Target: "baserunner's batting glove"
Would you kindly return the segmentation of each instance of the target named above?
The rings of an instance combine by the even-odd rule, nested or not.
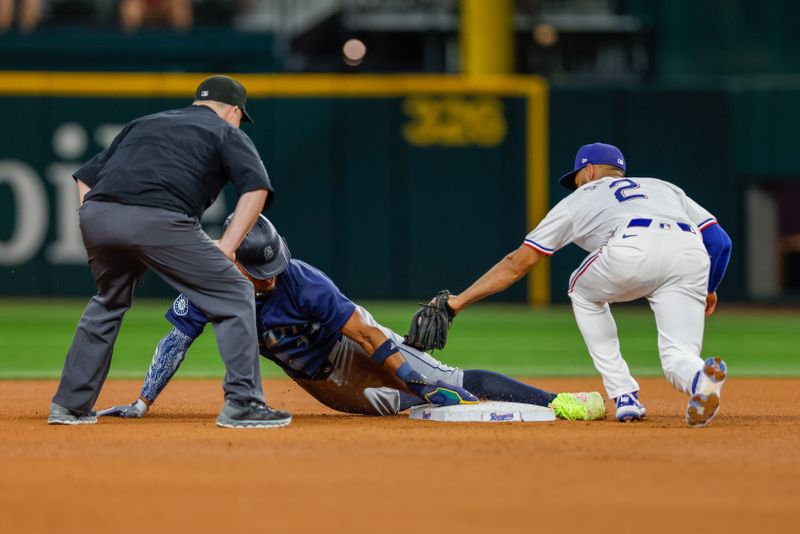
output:
[[[141,418],[148,412],[148,406],[140,399],[139,399],[128,405],[121,405],[102,410],[97,412],[97,416],[110,416],[128,418]]]
[[[431,385],[425,385],[420,388],[419,395],[430,403],[439,406],[447,406],[465,404],[477,404],[480,400],[465,389],[444,382],[440,380]]]

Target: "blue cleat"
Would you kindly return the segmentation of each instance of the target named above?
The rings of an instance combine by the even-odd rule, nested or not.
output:
[[[719,410],[721,389],[727,377],[727,364],[719,357],[712,357],[705,360],[703,368],[696,374],[692,384],[692,391],[686,412],[685,419],[689,428],[703,428],[715,417]]]
[[[616,408],[616,418],[618,422],[624,422],[641,421],[646,415],[646,408],[638,401],[638,391],[621,395],[614,399]]]
[[[434,384],[427,386],[421,396],[430,403],[439,406],[448,406],[468,404],[477,404],[480,400],[465,389],[444,382],[440,380]]]

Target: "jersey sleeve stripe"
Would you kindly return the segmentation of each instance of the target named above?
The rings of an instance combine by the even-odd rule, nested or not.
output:
[[[552,256],[554,253],[554,249],[547,248],[542,246],[532,240],[526,239],[523,244],[547,256]]]
[[[718,222],[715,218],[711,218],[702,222],[698,225],[698,229],[701,231],[705,229],[714,224],[718,224]]]

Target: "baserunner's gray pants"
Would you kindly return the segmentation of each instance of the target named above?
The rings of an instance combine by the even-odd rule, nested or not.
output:
[[[411,405],[424,404],[427,402],[411,394],[405,385],[381,366],[375,363],[358,343],[344,336],[333,348],[328,359],[332,364],[332,371],[327,378],[317,380],[294,377],[295,382],[326,406],[341,412],[368,415],[394,415]],[[358,307],[359,312],[368,324],[380,328],[387,337],[396,343],[401,353],[412,368],[427,378],[433,383],[440,380],[462,388],[465,372],[461,369],[445,365],[432,356],[405,344],[402,337],[389,329],[380,325],[366,309]]]
[[[214,325],[219,351],[226,366],[224,384],[225,398],[241,402],[264,401],[260,372],[252,285],[202,230],[198,221],[186,215],[162,209],[87,200],[79,211],[81,230],[91,269],[97,283],[97,293],[88,303],[78,325],[64,365],[60,385],[52,401],[74,411],[85,412],[92,410],[109,370],[114,345],[123,316],[131,304],[135,285],[148,268],[152,270],[201,309]]]

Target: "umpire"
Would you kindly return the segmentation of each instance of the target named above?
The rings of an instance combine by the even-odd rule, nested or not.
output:
[[[291,420],[290,414],[265,406],[260,373],[252,284],[234,267],[234,253],[262,210],[273,201],[271,181],[253,143],[239,128],[241,121],[253,122],[245,109],[246,91],[241,83],[226,76],[211,76],[198,86],[192,106],[142,117],[126,125],[107,150],[98,154],[74,173],[81,202],[79,213],[81,233],[98,290],[84,311],[65,361],[60,384],[50,407],[49,424],[92,424],[97,421],[93,408],[109,370],[114,345],[124,314],[131,305],[135,284],[149,268],[178,291],[185,294],[212,319],[220,353],[227,369],[223,385],[226,401],[217,423],[229,427],[263,427],[286,426]],[[234,216],[220,240],[215,243],[202,230],[198,220],[230,179],[239,194]]]

